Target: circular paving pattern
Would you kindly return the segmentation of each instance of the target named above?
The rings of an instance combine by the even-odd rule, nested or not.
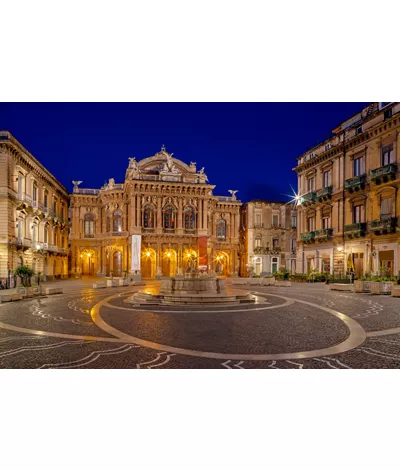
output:
[[[126,297],[137,291],[135,287],[121,287],[99,291],[81,286],[62,294],[0,305],[0,368],[229,368],[234,369],[257,368],[400,368],[400,300],[385,296],[332,292],[324,285],[294,285],[290,288],[260,287],[253,294],[263,297],[263,302],[218,308],[209,307],[198,308],[134,306],[125,302]],[[66,281],[64,285],[75,286],[73,282]]]

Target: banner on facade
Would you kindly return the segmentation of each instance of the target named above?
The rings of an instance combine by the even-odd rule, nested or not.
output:
[[[131,264],[131,271],[140,271],[141,251],[141,235],[132,235],[132,243]]]
[[[204,271],[208,269],[208,265],[207,246],[207,237],[199,237],[198,240],[198,266],[199,270],[204,270]]]

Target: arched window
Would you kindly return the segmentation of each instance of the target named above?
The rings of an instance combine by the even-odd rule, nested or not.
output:
[[[94,235],[94,215],[91,213],[89,213],[84,216],[84,233],[85,237],[93,237]]]
[[[166,206],[163,212],[163,227],[166,229],[174,229],[175,227],[175,211],[174,207],[169,205],[170,206]]]
[[[116,210],[113,214],[113,232],[121,232],[122,230],[122,215],[120,210]]]
[[[225,239],[226,237],[226,222],[225,220],[221,218],[218,222],[217,225],[217,235],[218,239]]]
[[[195,229],[195,212],[193,207],[187,206],[189,207],[185,207],[184,212],[184,228],[187,229]]]
[[[152,206],[150,205],[146,205],[144,209],[143,218],[143,227],[146,228],[154,228],[154,210]]]

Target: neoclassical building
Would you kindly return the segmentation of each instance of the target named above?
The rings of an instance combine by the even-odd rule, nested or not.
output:
[[[68,277],[68,212],[69,196],[65,187],[32,155],[7,131],[0,131],[0,278],[7,279],[15,268],[23,264],[33,268],[35,272],[41,272],[46,279]]]
[[[256,275],[271,274],[277,271],[286,269],[292,273],[296,272],[297,211],[295,205],[277,201],[253,200],[243,205],[241,209],[241,238],[240,242],[241,264],[240,276],[246,276],[250,274]]]
[[[342,276],[352,267],[359,277],[367,273],[398,276],[400,268],[400,103],[372,103],[334,129],[332,137],[300,156],[295,170],[298,176],[299,207],[297,272],[308,272],[313,269]]]
[[[236,199],[234,190],[228,198],[213,195],[214,185],[209,184],[203,167],[199,170],[194,162],[187,164],[175,158],[163,148],[155,155],[138,161],[134,158],[130,158],[124,181],[117,184],[112,177],[101,189],[88,189],[80,188],[81,181],[76,181],[70,199],[71,228],[70,233],[71,263],[71,273],[80,273],[85,275],[118,276],[125,274],[139,274],[145,279],[155,279],[162,276],[181,275],[193,267],[225,275],[237,275],[239,271],[239,231],[241,202]]]

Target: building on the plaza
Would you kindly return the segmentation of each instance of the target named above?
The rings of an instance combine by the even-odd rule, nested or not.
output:
[[[7,131],[0,131],[0,277],[8,278],[13,270],[20,265],[26,265],[43,274],[48,279],[64,277],[68,277],[68,209],[69,197],[66,188],[45,168]]]
[[[400,103],[372,103],[333,130],[333,136],[300,156],[297,164],[299,204],[298,209],[298,239],[297,272],[309,272],[313,269],[343,276],[352,268],[358,276],[370,274],[398,275],[400,268],[400,164]]]
[[[181,275],[194,267],[214,273],[226,275],[237,275],[239,271],[239,221],[241,203],[235,196],[236,191],[230,191],[232,196],[222,197],[213,195],[214,185],[209,184],[203,167],[198,171],[195,161],[188,164],[175,158],[163,148],[155,155],[138,161],[134,158],[130,158],[124,181],[117,184],[112,177],[101,189],[85,189],[79,187],[80,181],[75,182],[71,200],[71,274],[107,276],[120,276],[126,274],[139,274],[145,279],[153,279],[163,276]]]
[[[282,270],[287,270],[293,273],[296,272],[296,264],[297,212],[295,205],[276,201],[254,200],[243,205],[241,209],[241,241],[240,245],[241,265],[241,276],[269,274]]]

